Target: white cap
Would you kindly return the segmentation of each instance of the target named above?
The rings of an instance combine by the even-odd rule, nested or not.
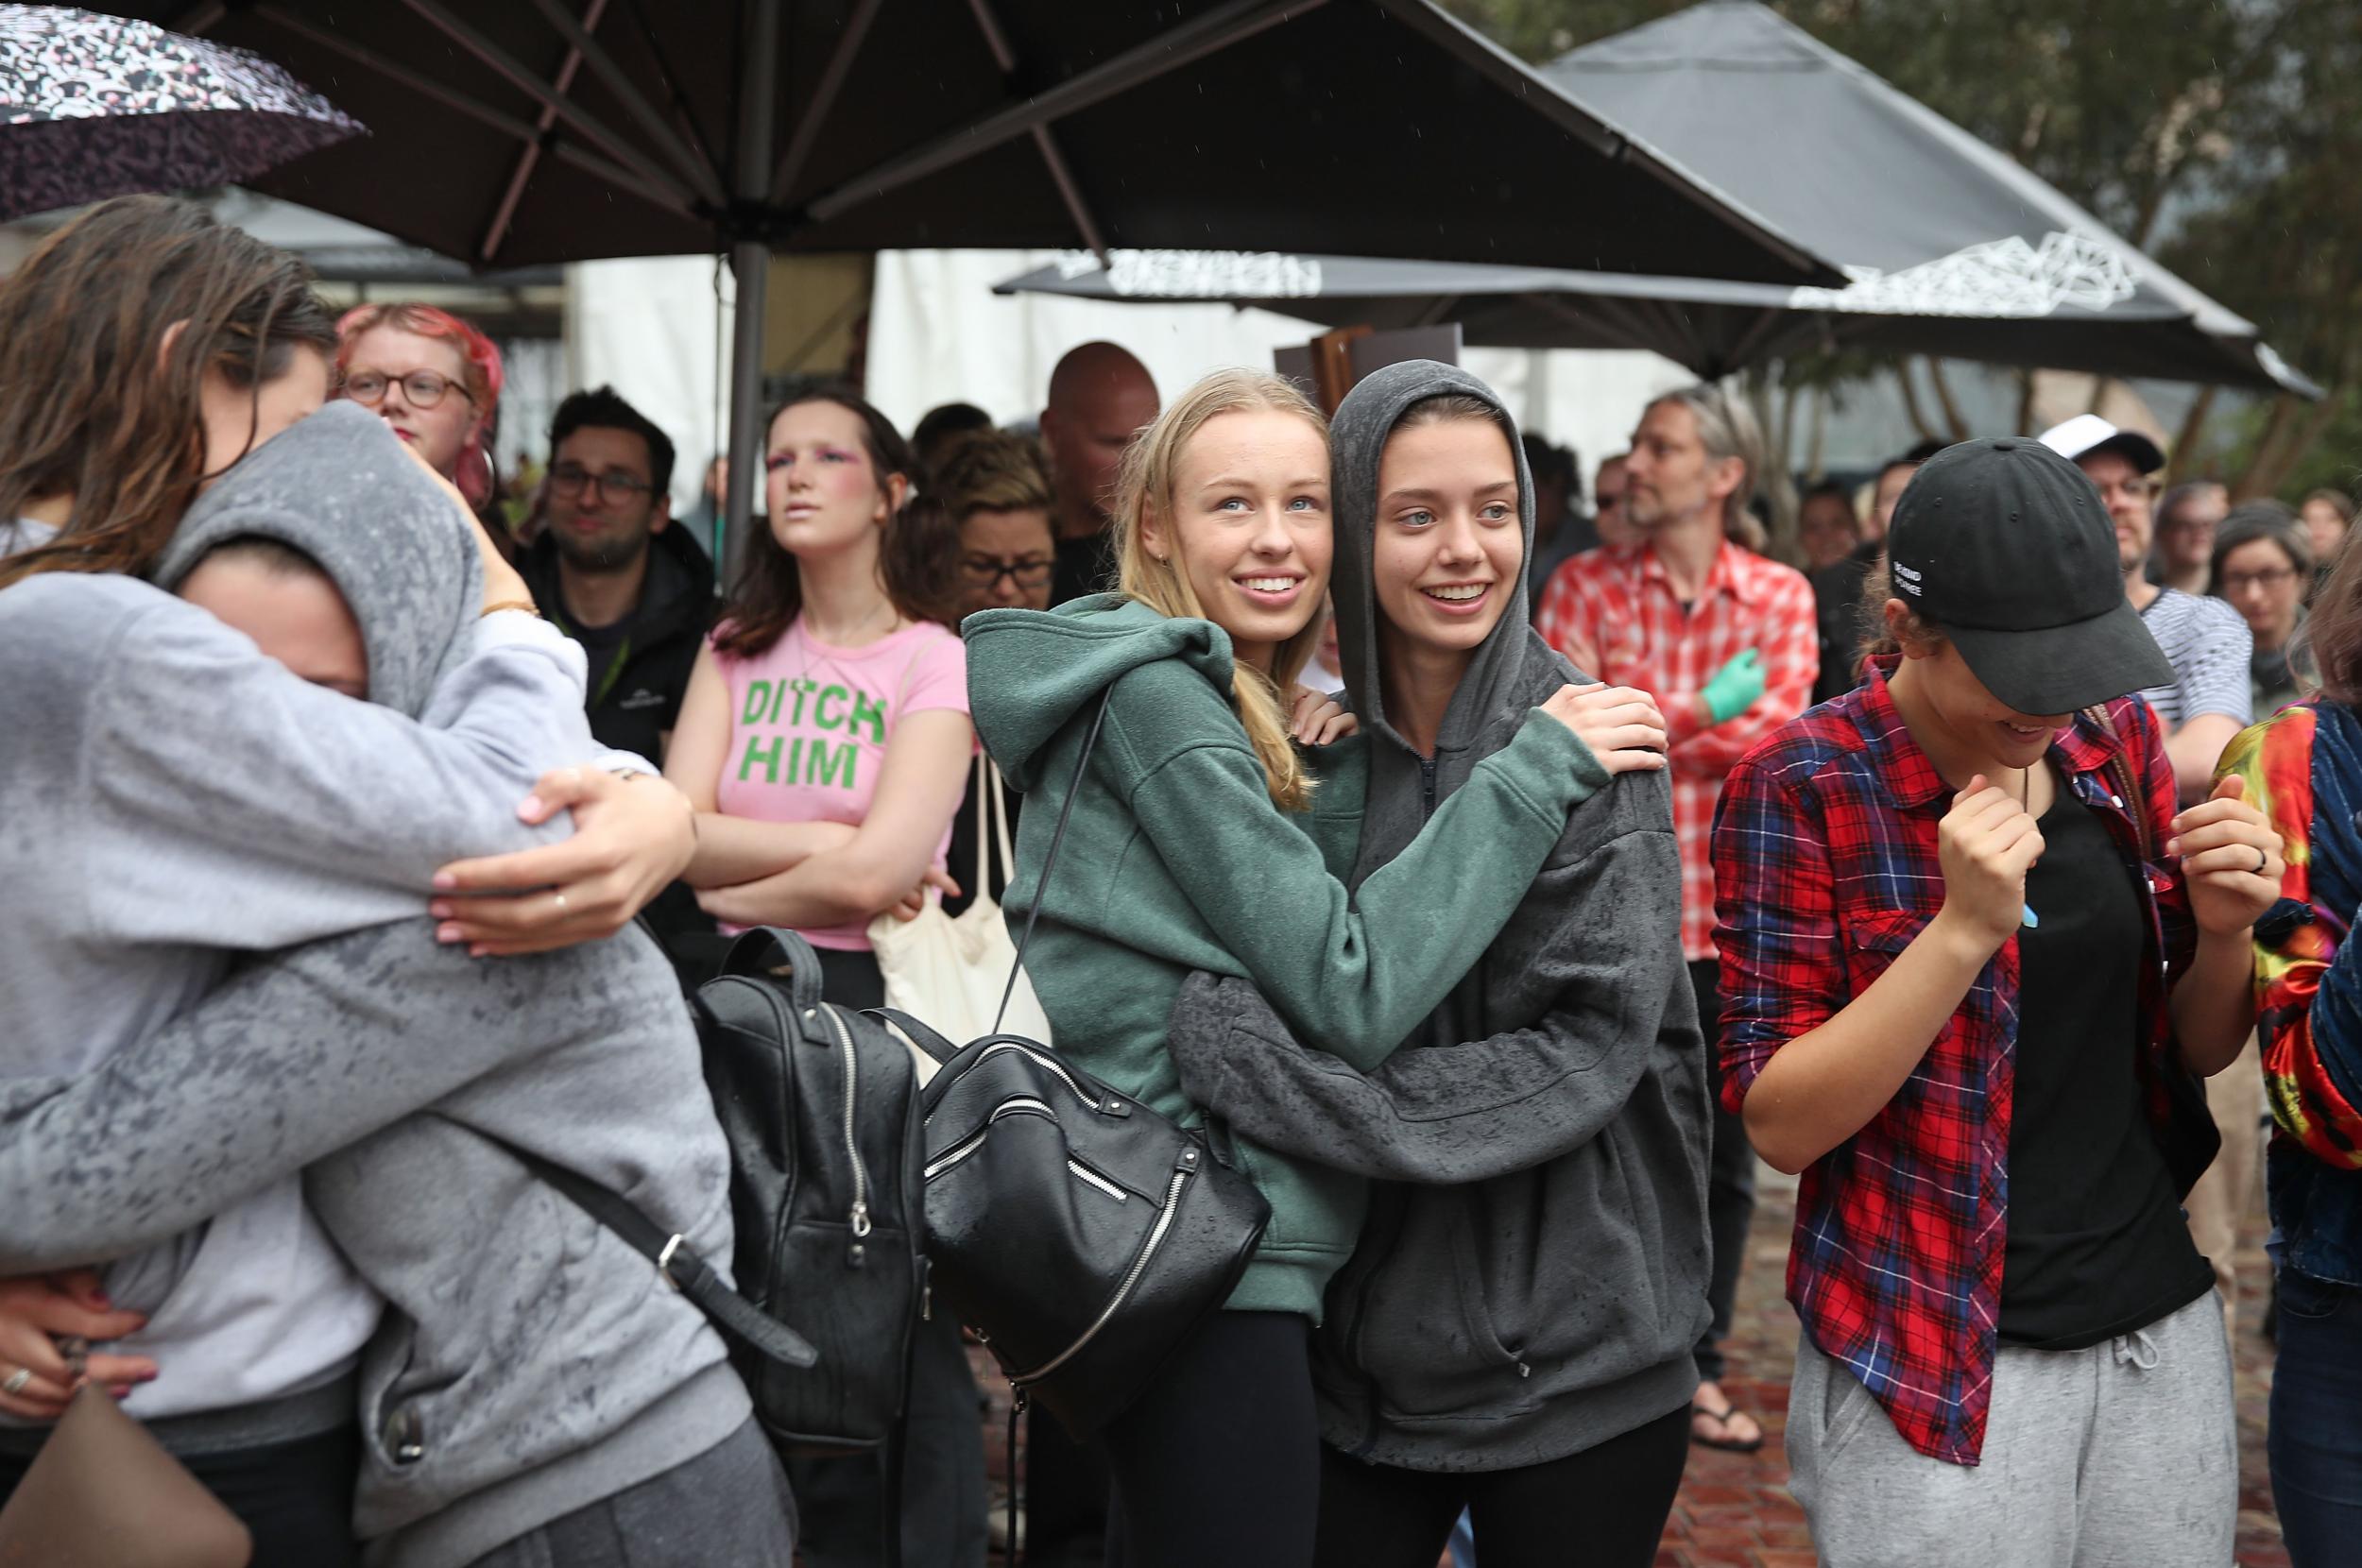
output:
[[[2165,467],[2165,452],[2148,436],[2136,431],[2121,429],[2100,416],[2089,413],[2073,418],[2051,428],[2039,437],[2043,445],[2074,462],[2104,449],[2119,452],[2144,475]]]

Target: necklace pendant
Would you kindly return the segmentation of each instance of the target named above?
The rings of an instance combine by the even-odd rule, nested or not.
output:
[[[2038,915],[2028,903],[2022,906],[2021,926],[2026,929],[2038,929],[2040,923]]]

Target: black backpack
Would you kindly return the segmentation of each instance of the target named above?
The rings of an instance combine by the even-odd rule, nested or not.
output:
[[[734,1343],[734,1356],[762,1425],[781,1453],[890,1453],[904,1406],[915,1331],[928,1300],[922,1206],[923,1130],[914,1063],[907,1048],[872,1017],[822,1000],[818,957],[801,935],[760,928],[737,938],[719,974],[695,994],[704,1072],[730,1152],[737,1291],[766,1316],[793,1326],[819,1354],[805,1367]]]

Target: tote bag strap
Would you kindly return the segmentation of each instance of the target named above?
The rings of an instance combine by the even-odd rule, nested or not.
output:
[[[990,830],[992,815],[987,793],[997,780],[997,771],[991,763],[988,755],[980,748],[975,760],[973,788],[976,793],[976,851],[975,880],[971,887],[971,900],[985,900],[988,886]]]
[[[1004,877],[1015,877],[1015,865],[1010,810],[1002,777],[997,764],[987,760],[989,796],[993,809],[993,828]]]
[[[1081,747],[1068,796],[1061,809],[1024,929],[993,1027],[996,1033],[1000,1031],[1035,930],[1077,797],[1084,784],[1087,766],[1103,726],[1112,696],[1112,686],[1104,692]]]

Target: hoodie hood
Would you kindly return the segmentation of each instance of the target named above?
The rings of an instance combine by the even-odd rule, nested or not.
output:
[[[1526,587],[1533,557],[1535,523],[1532,484],[1513,418],[1488,384],[1457,367],[1424,360],[1389,365],[1358,383],[1340,405],[1331,422],[1332,471],[1336,526],[1332,593],[1338,622],[1341,672],[1363,725],[1405,750],[1411,749],[1386,720],[1378,644],[1382,619],[1375,600],[1373,567],[1379,465],[1386,441],[1410,407],[1429,398],[1455,394],[1472,397],[1499,412],[1515,466],[1523,547],[1517,577],[1504,596],[1500,618],[1476,652],[1455,692],[1437,738],[1437,754],[1467,747],[1505,703],[1523,714],[1524,673],[1532,647]]]
[[[1069,721],[1130,671],[1166,659],[1178,659],[1202,675],[1228,703],[1233,676],[1232,646],[1226,633],[1207,621],[1166,616],[1118,594],[1103,593],[1071,601],[1051,610],[988,609],[968,616],[960,628],[967,643],[971,715],[983,742],[1012,785],[1028,793],[1036,787],[1041,754]]]
[[[1407,361],[1384,367],[1355,384],[1331,420],[1332,471],[1336,529],[1332,587],[1342,671],[1354,710],[1370,739],[1369,791],[1353,885],[1394,858],[1414,838],[1433,806],[1463,784],[1477,762],[1513,739],[1528,711],[1570,676],[1565,662],[1531,629],[1526,587],[1534,554],[1533,488],[1514,420],[1490,386],[1461,369],[1431,361]],[[1408,409],[1426,399],[1447,394],[1467,395],[1500,412],[1515,471],[1523,548],[1517,578],[1505,588],[1499,619],[1473,656],[1447,706],[1431,759],[1421,757],[1390,724],[1385,710],[1378,647],[1382,620],[1374,596],[1373,567],[1379,465],[1385,442]]]
[[[210,550],[240,537],[258,536],[281,541],[316,560],[338,588],[358,622],[368,656],[369,701],[415,717],[422,710],[439,677],[468,653],[470,629],[481,612],[482,571],[475,541],[450,497],[409,455],[383,419],[357,404],[337,401],[293,426],[239,461],[191,506],[152,574],[159,587],[174,591]]]

